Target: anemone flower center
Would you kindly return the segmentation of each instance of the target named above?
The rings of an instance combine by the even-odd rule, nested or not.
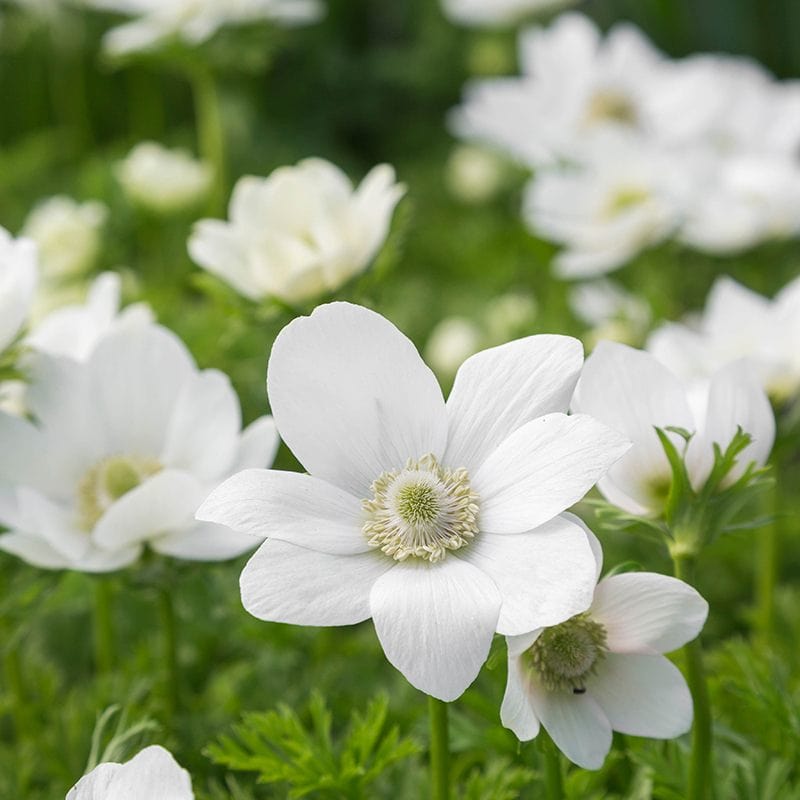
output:
[[[457,550],[469,543],[478,532],[478,496],[471,488],[467,471],[463,469],[449,470],[441,466],[433,455],[427,454],[416,460],[410,459],[402,470],[383,472],[372,484],[373,497],[362,503],[367,518],[362,530],[369,543],[400,562],[411,557],[434,562],[442,560],[449,551]]]
[[[155,459],[142,457],[112,456],[101,461],[89,469],[79,483],[77,494],[77,506],[80,528],[90,532],[108,508],[117,500],[138,486],[147,478],[161,471],[162,465]]]
[[[605,628],[584,613],[576,616],[558,625],[545,629],[536,641],[527,652],[528,664],[535,672],[546,689],[553,691],[571,691],[577,694],[584,693],[586,681],[595,671],[598,664],[604,658],[607,651],[607,637]]]
[[[590,125],[603,122],[614,122],[635,127],[637,121],[636,109],[632,101],[622,92],[608,89],[603,89],[594,93],[588,103],[585,116],[586,123]]]

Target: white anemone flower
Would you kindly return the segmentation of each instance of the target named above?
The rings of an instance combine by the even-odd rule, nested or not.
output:
[[[154,316],[150,307],[143,303],[138,303],[121,310],[121,280],[119,274],[108,272],[98,276],[91,284],[85,302],[63,306],[51,312],[35,325],[24,341],[27,346],[38,352],[52,355],[69,357],[79,361],[86,361],[100,341],[107,335],[121,327],[132,325],[145,325],[153,322]]]
[[[586,337],[593,345],[604,339],[630,344],[637,343],[643,339],[651,322],[652,310],[645,298],[627,291],[623,286],[608,279],[602,278],[578,284],[569,290],[568,303],[571,311],[580,320],[591,328]]]
[[[65,800],[194,800],[191,779],[187,771],[180,766],[169,752],[160,746],[150,746],[139,752],[134,758],[122,764],[110,762],[102,763],[79,781],[68,793]]]
[[[723,451],[730,444],[739,426],[754,439],[739,455],[738,462],[727,478],[729,482],[740,476],[752,461],[762,466],[769,456],[775,436],[775,420],[768,398],[744,360],[734,362],[714,373],[709,380],[690,385],[685,384],[651,354],[618,343],[601,342],[587,360],[572,401],[572,411],[590,414],[628,437],[634,446],[598,483],[598,488],[609,502],[635,515],[662,513],[671,478],[671,469],[654,427],[677,427],[694,434],[686,449],[687,471],[693,487],[700,488],[708,477],[714,462],[713,444],[718,444]],[[670,434],[680,451],[684,441],[676,434]]]
[[[538,235],[565,247],[554,259],[555,272],[561,277],[570,279],[601,275],[624,266],[642,251],[663,241],[672,233],[678,223],[683,185],[680,172],[672,162],[657,153],[620,146],[621,142],[609,139],[593,156],[590,162],[580,167],[551,167],[538,171],[526,189],[523,216],[530,229]]]
[[[100,232],[108,214],[107,206],[97,201],[78,202],[68,196],[58,195],[40,202],[29,214],[24,224],[22,233],[36,242],[38,246],[42,277],[45,281],[67,279],[83,274],[92,268],[99,254],[101,245]]]
[[[800,389],[800,277],[791,281],[771,300],[747,288],[727,276],[716,279],[708,296],[702,316],[693,322],[665,324],[650,336],[646,349],[685,381],[701,380],[733,361],[745,358],[764,389],[777,403],[795,395]]]
[[[26,321],[32,304],[37,284],[38,274],[36,245],[30,240],[23,238],[14,239],[4,228],[0,227],[0,352],[6,349],[16,338]]]
[[[462,364],[447,404],[434,376],[407,338],[380,314],[346,303],[333,303],[290,323],[276,339],[268,367],[268,394],[279,433],[310,474],[262,470],[246,470],[215,489],[198,512],[198,518],[224,524],[239,532],[268,537],[243,571],[240,583],[244,607],[259,619],[303,625],[350,625],[372,618],[386,657],[416,688],[445,701],[456,699],[474,680],[487,657],[494,633],[517,634],[562,621],[588,608],[594,583],[594,560],[582,527],[560,513],[579,500],[629,445],[624,438],[586,415],[564,415],[583,360],[579,341],[564,336],[534,336],[478,353]]]
[[[137,17],[132,21],[114,28],[105,35],[103,42],[105,49],[113,55],[120,56],[153,49],[172,39],[177,39],[188,45],[195,46],[207,41],[221,28],[228,26],[238,26],[267,21],[286,26],[302,25],[316,21],[321,16],[322,7],[318,0],[83,0],[87,6]]]
[[[543,726],[560,750],[574,763],[586,769],[600,769],[611,747],[613,730],[629,735],[660,739],[676,738],[690,729],[693,716],[692,698],[681,672],[664,655],[698,636],[707,618],[708,605],[695,589],[677,579],[655,573],[620,573],[598,582],[590,609],[556,626],[508,638],[508,680],[501,708],[501,722],[523,742],[535,738]],[[598,578],[602,562],[600,547],[596,544]]]
[[[581,14],[569,13],[559,17],[547,28],[531,28],[520,35],[521,76],[483,79],[468,85],[463,103],[453,114],[452,123],[457,135],[496,147],[529,166],[537,167],[563,159],[578,158],[596,135],[610,132],[648,136],[655,126],[651,104],[665,68],[665,60],[638,29],[628,24],[617,24],[604,38],[591,20]]]
[[[516,23],[530,15],[552,11],[574,3],[577,0],[442,0],[442,7],[445,14],[451,21],[464,25],[475,26],[504,26]]]
[[[242,431],[238,399],[226,376],[215,370],[199,371],[185,346],[174,334],[156,325],[124,326],[104,337],[83,364],[72,359],[39,355],[33,360],[26,400],[36,424],[0,413],[0,483],[5,485],[0,498],[0,522],[10,530],[0,536],[0,548],[40,567],[105,573],[137,561],[146,544],[162,554],[193,560],[221,560],[249,551],[258,541],[216,525],[196,523],[194,513],[213,486],[244,467],[269,465],[278,442],[271,419],[265,416]]]
[[[351,278],[365,270],[386,239],[395,206],[405,191],[405,186],[396,183],[394,170],[387,164],[374,167],[355,190],[346,175],[335,165],[322,159],[309,158],[292,167],[280,167],[267,178],[247,176],[237,182],[230,202],[229,221],[203,220],[198,223],[189,241],[189,252],[194,261],[253,301],[275,296],[286,302],[303,302],[334,291]]]
[[[209,165],[192,157],[187,151],[167,148],[156,142],[147,141],[137,144],[125,158],[116,165],[116,177],[128,197],[140,206],[161,214],[169,214],[189,208],[197,203],[208,193],[213,176],[213,170]]]

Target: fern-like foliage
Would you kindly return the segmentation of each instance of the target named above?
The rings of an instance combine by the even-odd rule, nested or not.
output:
[[[419,752],[417,742],[401,736],[397,727],[387,727],[388,698],[381,695],[371,701],[364,713],[353,712],[346,730],[336,739],[332,732],[333,720],[324,698],[315,692],[308,706],[308,726],[304,723],[294,710],[284,705],[272,711],[247,713],[230,735],[224,735],[206,749],[206,754],[216,763],[235,771],[257,772],[259,782],[286,785],[288,798],[364,798],[372,796],[368,790],[390,768]]]

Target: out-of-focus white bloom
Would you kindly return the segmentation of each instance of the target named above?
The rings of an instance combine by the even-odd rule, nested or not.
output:
[[[200,220],[189,241],[189,252],[194,261],[229,284],[240,293],[253,300],[275,297],[287,302],[304,302],[340,288],[346,281],[365,270],[386,239],[394,208],[406,189],[395,181],[395,172],[388,164],[374,167],[356,189],[341,169],[324,160],[312,157],[292,167],[280,167],[267,178],[243,177],[236,183],[230,204],[228,221]]]
[[[266,20],[282,25],[300,25],[315,21],[321,16],[322,8],[318,0],[83,0],[87,6],[137,17],[137,19],[112,29],[104,36],[104,47],[110,54],[121,55],[151,49],[170,39],[176,38],[190,45],[197,45],[209,39],[222,27],[250,24]]]
[[[32,304],[38,277],[36,245],[28,239],[22,238],[15,239],[4,228],[0,227],[0,352],[6,349],[19,333],[27,318]]]
[[[27,217],[22,232],[38,245],[43,280],[56,280],[77,276],[91,269],[100,251],[100,230],[106,219],[108,211],[105,205],[96,201],[80,203],[66,196],[54,196],[38,204]]]
[[[588,338],[593,346],[603,339],[633,344],[642,341],[651,319],[651,308],[644,298],[626,291],[621,285],[607,279],[599,279],[572,287],[568,295],[568,303],[574,315],[591,328]]]
[[[522,33],[520,39],[520,59],[523,76],[482,80],[467,86],[464,103],[454,113],[452,123],[458,135],[500,148],[529,166],[540,166],[560,159],[580,157],[596,134],[649,132],[654,126],[651,102],[656,93],[663,66],[663,58],[636,28],[627,24],[616,25],[604,39],[589,18],[571,12],[561,16],[548,29],[534,28]]]
[[[472,145],[458,145],[452,152],[447,162],[445,175],[447,186],[452,195],[464,203],[477,204],[485,202],[494,197],[502,185],[504,166],[498,156],[484,148]]]
[[[131,760],[123,764],[108,762],[99,765],[75,785],[66,796],[66,800],[194,800],[190,776],[175,760],[169,752],[160,746],[150,746],[141,751]]]
[[[239,403],[227,377],[216,370],[199,371],[182,342],[167,330],[155,325],[124,325],[104,337],[84,362],[41,354],[32,360],[27,402],[36,424],[0,413],[0,481],[6,485],[0,504],[0,521],[10,532],[0,535],[0,548],[40,567],[105,572],[124,567],[138,559],[146,543],[160,553],[193,560],[215,560],[233,557],[253,548],[259,541],[216,525],[195,522],[194,513],[213,486],[240,468],[270,464],[278,441],[270,417],[261,418],[242,432]]]
[[[35,326],[24,342],[38,352],[59,356],[67,356],[79,361],[86,361],[96,346],[105,336],[122,327],[129,325],[146,325],[155,319],[152,310],[145,304],[135,304],[121,311],[121,280],[118,274],[109,272],[98,276],[91,285],[85,302],[61,307],[46,316]]]
[[[695,490],[704,484],[714,463],[713,445],[717,444],[724,450],[734,437],[739,426],[754,439],[741,453],[727,480],[732,481],[742,475],[750,463],[765,464],[771,450],[775,433],[775,420],[768,398],[745,361],[736,361],[716,372],[707,381],[687,386],[651,354],[618,343],[601,342],[587,360],[572,401],[573,411],[589,414],[629,437],[634,446],[597,484],[608,501],[631,513],[639,515],[662,512],[672,473],[655,428],[678,427],[694,434],[686,448],[687,472]],[[685,442],[676,434],[671,434],[680,451]]]
[[[512,291],[493,298],[487,303],[483,316],[489,342],[494,343],[504,342],[513,337],[517,337],[529,328],[536,316],[538,309],[536,301],[532,294]]]
[[[439,322],[432,331],[425,347],[425,359],[438,375],[452,377],[464,361],[480,349],[483,336],[481,329],[476,323],[466,317],[447,317]]]
[[[734,156],[712,156],[706,171],[698,174],[694,188],[684,213],[684,219],[678,238],[693,248],[708,253],[724,255],[743,251],[769,239],[789,238],[800,232],[800,163],[796,156],[747,154]]]
[[[448,18],[457,23],[474,26],[501,26],[515,23],[528,16],[557,9],[574,3],[577,0],[442,0],[443,11]]]
[[[508,681],[501,709],[501,722],[524,742],[535,738],[543,726],[561,751],[574,763],[586,769],[600,769],[610,749],[613,730],[629,735],[660,739],[674,738],[689,730],[693,717],[692,698],[682,674],[664,655],[698,636],[708,614],[708,604],[694,589],[678,579],[653,573],[626,573],[608,577],[598,583],[590,609],[555,627],[508,638]],[[597,543],[598,575],[601,568],[601,552]]]
[[[454,700],[472,683],[486,659],[495,630],[510,636],[563,621],[588,607],[595,578],[594,560],[583,529],[563,514],[629,447],[624,438],[587,416],[563,414],[582,363],[578,340],[560,336],[534,336],[478,353],[462,364],[446,405],[435,378],[409,340],[380,315],[354,305],[335,302],[291,322],[276,339],[268,366],[268,392],[278,431],[310,474],[255,470],[240,473],[212,492],[197,515],[240,531],[269,537],[245,568],[240,581],[243,604],[256,618],[305,625],[348,625],[372,618],[386,656],[416,688],[444,700]]]
[[[760,382],[765,391],[778,403],[800,391],[800,278],[796,278],[782,289],[771,301],[726,276],[717,279],[708,296],[702,317],[693,324],[669,323],[656,330],[648,340],[647,349],[678,376],[689,383],[705,379],[717,370],[739,359],[747,359],[752,373]]]
[[[678,221],[681,191],[678,173],[666,158],[646,150],[628,151],[615,142],[606,148],[584,167],[551,168],[537,173],[526,190],[523,215],[532,231],[566,247],[555,259],[554,266],[560,277],[573,279],[603,274],[623,266],[643,250],[664,240],[674,229]]]
[[[194,205],[206,195],[211,184],[213,172],[210,166],[195,159],[186,151],[169,149],[158,143],[149,141],[140,143],[133,148],[126,158],[117,164],[116,175],[123,189],[131,200],[144,207],[160,213],[166,214],[182,210]]]

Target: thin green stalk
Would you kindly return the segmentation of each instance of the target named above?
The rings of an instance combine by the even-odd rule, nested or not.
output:
[[[774,518],[765,529],[758,533],[756,589],[756,630],[766,641],[771,637],[774,617],[775,599],[775,592],[777,581],[779,553],[778,535],[779,531],[779,488],[777,482],[773,485],[770,495],[770,513]]]
[[[542,728],[538,736],[542,756],[545,787],[545,795],[547,800],[563,800],[564,792],[562,766],[560,754],[556,746],[546,731]]]
[[[171,720],[177,712],[179,707],[179,679],[175,614],[169,587],[158,588],[161,626],[163,639],[164,683],[165,710],[167,718]]]
[[[448,709],[447,704],[433,697],[429,697],[430,739],[430,784],[432,800],[447,800],[450,796],[449,773]]]
[[[705,800],[712,796],[710,789],[712,772],[712,721],[710,701],[704,665],[702,645],[699,636],[683,647],[687,681],[693,698],[694,714],[692,733],[692,743],[686,800]],[[695,557],[682,556],[673,557],[675,576],[693,586],[695,569]]]
[[[28,716],[21,661],[19,651],[19,640],[8,643],[3,660],[5,679],[11,699],[11,709],[15,730],[17,742],[21,743],[29,738]]]
[[[214,180],[209,197],[209,213],[220,216],[224,210],[224,198],[227,176],[224,128],[217,83],[212,70],[198,65],[189,74],[194,100],[199,152],[202,158],[211,165],[214,171]]]
[[[112,586],[109,578],[99,576],[95,581],[94,630],[94,642],[95,668],[98,675],[106,675],[114,669],[114,639],[112,605],[113,601]]]

